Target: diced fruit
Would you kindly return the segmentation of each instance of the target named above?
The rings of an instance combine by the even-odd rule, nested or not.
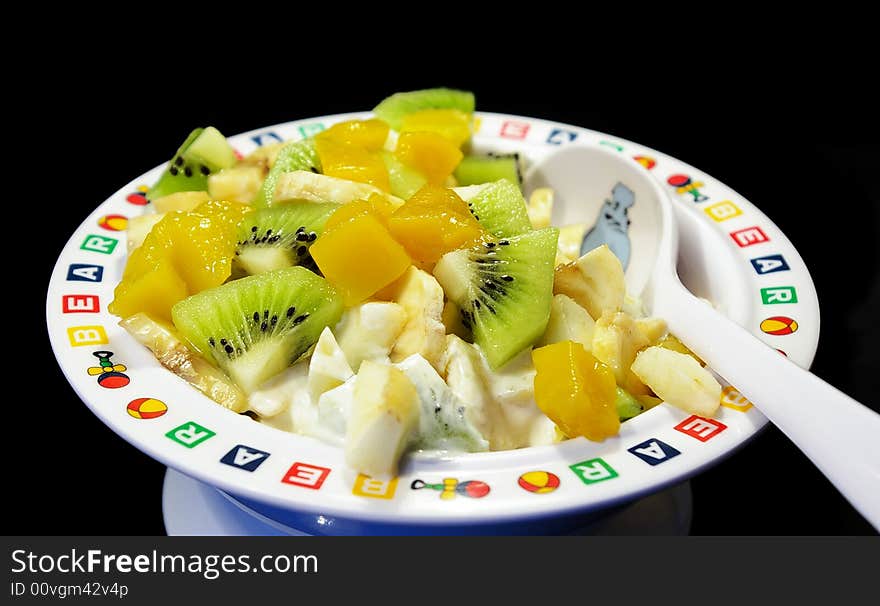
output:
[[[458,147],[444,137],[435,133],[427,132],[408,132],[400,134],[395,154],[403,163],[424,175],[429,183],[441,186],[451,174],[462,158],[462,154]]]
[[[337,205],[338,208],[328,218],[324,226],[324,231],[328,232],[341,225],[345,224],[355,217],[366,215],[371,215],[379,219],[383,226],[387,228],[389,220],[396,208],[387,198],[377,194],[371,194],[368,199],[358,200],[341,205]]]
[[[177,192],[152,200],[153,206],[157,213],[163,213],[171,211],[188,211],[193,210],[202,203],[209,201],[209,196],[207,192],[203,191],[184,191]]]
[[[151,270],[139,274],[135,277],[125,278],[115,289],[114,298],[109,307],[109,312],[121,317],[128,317],[141,311],[155,318],[167,321],[171,319],[170,310],[174,304],[189,295],[187,285],[174,268],[170,260],[164,259],[151,266]]]
[[[396,475],[399,460],[404,450],[417,430],[420,413],[418,394],[412,383],[402,371],[389,365],[367,361],[362,365],[354,384],[354,397],[352,403],[351,417],[348,422],[345,443],[345,456],[347,464],[359,472],[372,476],[387,477]]]
[[[357,371],[363,361],[388,361],[393,346],[407,322],[407,314],[405,309],[396,303],[386,302],[369,302],[347,309],[333,332],[351,368]]]
[[[404,115],[401,125],[400,132],[417,132],[424,131],[436,133],[450,140],[455,146],[460,147],[471,138],[471,116],[467,113],[453,109],[428,109]]]
[[[611,368],[619,385],[638,391],[629,374],[629,369],[638,352],[649,345],[648,341],[630,316],[622,312],[605,314],[596,321],[592,341],[592,353],[599,360]]]
[[[447,335],[455,335],[467,341],[472,341],[473,337],[471,331],[464,326],[460,309],[453,301],[449,300],[444,305],[441,317]]]
[[[219,365],[245,393],[252,393],[263,383],[292,364],[315,343],[325,326],[336,324],[342,312],[342,300],[324,279],[301,267],[291,267],[237,280],[184,299],[173,307],[172,314],[175,326],[195,349]]]
[[[526,233],[533,229],[528,215],[526,203],[518,187],[506,179],[502,179],[483,188],[474,196],[468,200],[468,205],[474,215],[487,231],[498,237],[508,237]]]
[[[342,384],[322,394],[318,400],[316,408],[317,421],[309,433],[331,443],[335,443],[339,446],[343,447],[348,424],[353,406],[354,392],[354,385],[357,379],[356,375]]]
[[[340,291],[347,306],[360,302],[400,277],[411,266],[411,261],[404,248],[394,240],[380,220],[374,214],[363,214],[333,228],[325,233],[310,249],[311,255],[325,277]]]
[[[667,334],[667,326],[664,319],[652,317],[638,318],[634,321],[639,330],[648,342],[655,344]]]
[[[394,238],[405,247],[411,258],[424,263],[434,263],[445,253],[464,247],[475,245],[484,234],[482,227],[470,213],[466,204],[451,189],[432,185],[426,185],[412,196],[406,203],[395,211],[388,222],[389,230]]]
[[[367,199],[374,195],[378,195],[387,199],[395,208],[402,205],[403,201],[371,185],[314,173],[307,171],[293,171],[281,175],[277,180],[277,185],[273,204],[278,204],[293,200],[302,200],[314,202],[331,202],[339,204],[346,204],[354,201]]]
[[[454,173],[458,183],[462,186],[492,182],[505,179],[518,188],[523,184],[519,166],[519,155],[515,154],[491,155],[476,155],[464,156]]]
[[[235,260],[238,266],[251,275],[295,265],[301,265],[312,270],[317,269],[308,250],[322,232],[328,217],[341,206],[335,204],[296,201],[259,209],[249,214],[238,227]]]
[[[560,233],[557,250],[556,266],[577,261],[581,254],[580,250],[584,238],[589,228],[589,224],[585,223],[575,223],[560,228]]]
[[[532,355],[537,373],[535,377],[535,399],[542,411],[550,417],[568,438],[582,436],[594,441],[601,441],[618,433],[620,422],[616,407],[616,388],[613,374],[610,369],[597,360],[578,343],[568,341],[545,346],[534,350]]]
[[[645,410],[645,406],[641,402],[628,392],[620,387],[617,387],[615,405],[620,420],[623,421],[633,418]]]
[[[575,262],[564,265],[556,269],[554,283],[554,293],[568,295],[588,311],[593,318],[597,319],[605,313],[614,313],[620,310],[624,300],[625,290],[624,272],[621,263],[607,245],[603,245],[588,252]]]
[[[251,204],[260,189],[264,176],[263,169],[258,166],[240,164],[233,167],[225,169],[208,177],[208,194],[214,199],[234,201],[246,204]]]
[[[411,266],[408,271],[391,286],[391,299],[403,307],[406,312],[407,320],[405,326],[395,342],[391,355],[392,361],[398,362],[414,354],[419,354],[436,368],[445,343],[445,328],[441,320],[444,297],[443,290],[433,275]]]
[[[475,106],[474,94],[470,92],[444,88],[436,88],[414,91],[397,93],[388,97],[378,104],[373,110],[377,117],[386,122],[395,130],[400,130],[404,116],[409,114],[429,109],[452,109],[460,111],[466,114],[473,114]]]
[[[471,329],[476,343],[480,345],[493,368],[500,367],[525,348],[531,345],[543,334],[549,319],[552,296],[553,266],[558,231],[554,228],[545,228],[507,239],[487,242],[475,247],[451,252],[443,256],[434,268],[434,275],[443,287],[447,297],[459,306],[465,326]]]
[[[259,176],[261,181],[270,171],[274,165],[281,151],[290,142],[278,141],[279,142],[269,143],[262,145],[242,159],[237,166],[246,167],[255,167],[260,169]]]
[[[295,413],[290,410],[295,403],[305,400],[308,409],[314,407],[307,393],[308,372],[309,364],[308,360],[300,359],[297,363],[271,378],[261,385],[259,389],[248,395],[248,407],[250,411],[258,415],[261,421],[274,417],[277,422],[272,425],[276,427],[281,426],[285,417],[289,419],[286,431],[299,431],[305,428],[309,423],[298,422],[304,420],[294,418]]]
[[[447,339],[447,347],[441,362],[450,389],[467,405],[466,416],[489,442],[492,450],[501,450],[529,446],[550,444],[556,440],[555,424],[535,405],[534,390],[535,369],[530,351],[526,349],[499,370],[492,370],[478,346],[467,343],[452,334]]]
[[[632,371],[664,401],[689,413],[707,417],[711,416],[719,409],[721,396],[721,386],[711,373],[703,367],[691,356],[658,346],[652,346],[639,353],[632,367]]]
[[[536,188],[530,196],[527,210],[529,218],[533,228],[538,229],[550,226],[554,199],[554,190],[551,188]]]
[[[127,252],[130,253],[142,244],[153,227],[165,216],[163,212],[136,216],[129,219],[126,231],[127,245]]]
[[[358,146],[342,143],[335,139],[325,138],[316,139],[315,146],[319,156],[324,174],[328,176],[368,184],[387,192],[390,188],[388,173],[384,162],[379,154]]]
[[[177,151],[160,178],[147,193],[147,198],[153,200],[175,192],[206,190],[208,175],[231,166],[236,162],[235,153],[222,134],[215,127],[194,129]]]
[[[475,196],[490,185],[490,183],[483,183],[483,184],[454,187],[452,188],[455,193],[465,201],[468,202]]]
[[[252,205],[256,207],[264,207],[272,204],[274,200],[283,200],[300,197],[298,196],[276,196],[276,191],[279,179],[283,175],[297,171],[320,173],[321,169],[320,159],[316,150],[313,138],[306,140],[288,143],[278,152],[275,162],[263,181],[262,185],[252,201]],[[328,201],[325,197],[324,201]]]
[[[341,122],[333,125],[315,136],[316,143],[329,140],[339,143],[363,148],[369,151],[377,151],[382,150],[388,136],[389,127],[386,122],[376,119],[368,120],[353,120]]]
[[[701,366],[705,366],[705,362],[675,336],[670,334],[668,334],[653,344],[667,349],[688,355],[694,358]]]
[[[219,404],[235,412],[242,412],[248,408],[248,400],[238,387],[220,370],[201,356],[187,348],[171,328],[155,321],[143,313],[138,313],[122,320],[119,324],[140,343],[150,349],[161,364]]]
[[[381,156],[388,172],[389,184],[391,194],[401,199],[406,200],[425,185],[427,181],[426,178],[417,171],[403,163],[392,153],[387,151],[382,151]]]
[[[337,387],[353,376],[353,371],[347,361],[344,353],[338,344],[330,328],[326,327],[322,332],[316,344],[309,363],[308,381],[307,385],[309,393],[313,401],[317,402],[322,394]]]
[[[558,294],[553,297],[551,305],[550,318],[545,331],[537,345],[544,345],[567,341],[572,341],[582,344],[586,350],[591,351],[595,323],[586,311],[573,300],[565,295]]]
[[[210,201],[189,212],[177,211],[168,213],[152,228],[141,246],[135,249],[130,255],[123,274],[123,279],[114,290],[114,300],[108,308],[111,313],[124,317],[143,311],[160,320],[169,321],[171,305],[185,296],[220,284],[230,276],[232,258],[234,253],[236,226],[250,209],[246,206],[232,203]]]
[[[412,444],[413,448],[420,449],[475,452],[488,450],[488,443],[468,419],[466,414],[467,404],[459,399],[450,389],[435,369],[422,356],[415,354],[395,365],[408,377],[416,389],[421,409],[418,431]]]

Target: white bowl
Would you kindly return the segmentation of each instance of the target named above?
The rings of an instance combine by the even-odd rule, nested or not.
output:
[[[584,518],[691,476],[724,457],[755,434],[767,421],[757,410],[728,388],[718,418],[702,421],[664,404],[622,424],[620,435],[597,444],[580,438],[551,446],[446,457],[419,454],[405,458],[400,477],[387,483],[366,478],[346,469],[341,450],[308,437],[284,433],[221,408],[159,365],[152,355],[124,332],[106,309],[125,263],[125,235],[107,215],[133,216],[144,211],[136,192],[159,177],[162,165],[130,182],[102,204],[78,227],[60,255],[47,290],[47,321],[51,343],[62,370],[83,401],[108,426],[145,453],[188,475],[220,488],[249,508],[292,527],[318,534],[396,533],[551,533],[582,526]],[[596,162],[555,171],[535,169],[527,175],[530,187],[545,182],[559,193],[553,224],[594,221],[615,184],[623,183],[636,193],[635,205],[629,210],[632,259],[626,277],[631,290],[637,291],[649,272],[654,234],[649,196],[671,195],[690,209],[692,220],[682,226],[681,276],[696,294],[709,298],[725,313],[801,365],[810,365],[818,339],[818,304],[813,284],[800,256],[777,227],[753,205],[705,173],[658,152],[585,129],[529,118],[480,112],[473,144],[476,151],[518,151],[532,165],[564,146],[586,146],[596,150]],[[231,142],[243,154],[274,140],[305,137],[334,122],[365,115],[347,114],[288,123],[232,137]],[[99,384],[88,368],[97,366],[99,351],[112,351],[111,362],[125,365],[124,378]],[[168,409],[153,418],[136,418],[127,411],[130,401],[153,397]],[[448,477],[454,497],[440,498],[443,491],[413,487],[413,483],[442,484]],[[522,477],[529,472],[541,472],[549,484],[542,491]],[[796,301],[773,299],[771,294],[795,291]],[[782,317],[789,333],[763,320]]]

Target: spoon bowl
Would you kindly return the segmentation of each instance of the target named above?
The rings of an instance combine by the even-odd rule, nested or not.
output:
[[[680,257],[680,228],[689,236],[687,246],[693,249],[701,233],[701,227],[684,205],[692,203],[672,199],[647,172],[634,174],[627,186],[635,195],[631,206],[650,218],[647,227],[654,230],[654,237],[641,235],[640,240],[651,244],[638,251],[626,273],[629,292],[639,293],[646,308],[653,315],[663,318],[673,333],[762,412],[807,455],[841,492],[876,528],[880,529],[880,416],[797,365],[761,341],[736,322],[747,324],[750,318],[725,316],[717,307],[724,309],[726,305],[699,298],[683,284],[679,274],[679,259],[693,258],[693,253]],[[548,157],[530,172],[526,184],[526,191],[553,183],[568,207],[576,206],[585,195],[592,194],[583,182],[594,178],[598,187],[609,187],[603,175],[615,157],[599,153],[594,147],[570,146]],[[700,295],[711,295],[712,276],[691,273],[688,281]],[[585,250],[606,242],[616,252],[613,229],[609,240],[585,242]],[[713,275],[726,277],[722,266],[713,263]],[[725,292],[742,294],[747,290],[726,285]],[[603,212],[614,212],[614,201],[605,201]],[[731,309],[745,309],[742,305],[732,304]],[[629,158],[619,157],[619,162],[631,162]],[[647,275],[644,267],[653,261]],[[600,213],[598,221],[609,220]]]

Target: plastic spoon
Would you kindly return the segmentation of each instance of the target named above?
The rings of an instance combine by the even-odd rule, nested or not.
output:
[[[591,172],[587,167],[616,165],[611,173],[628,175],[623,181],[636,192],[637,203],[656,205],[652,212],[658,236],[653,266],[649,274],[632,282],[628,269],[627,282],[632,291],[641,291],[642,300],[653,315],[665,319],[671,331],[747,398],[803,452],[873,526],[880,531],[880,416],[806,370],[798,366],[688,291],[678,277],[679,222],[686,219],[686,211],[673,201],[654,179],[630,159],[588,146],[569,146],[550,156],[529,172],[525,189],[543,185],[555,185],[553,176],[565,173],[569,195],[577,189],[570,180]]]

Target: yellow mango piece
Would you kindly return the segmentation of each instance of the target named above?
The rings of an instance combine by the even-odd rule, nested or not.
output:
[[[109,308],[111,312],[126,317],[139,312],[170,320],[170,306],[191,294],[222,284],[229,276],[236,243],[236,227],[250,208],[246,205],[233,202],[208,201],[191,210],[170,212],[152,228],[142,244],[131,253],[123,273],[123,279],[117,287],[114,301]],[[168,281],[167,289],[152,276],[159,276]],[[160,292],[153,294],[150,290],[153,286]]]
[[[325,277],[343,296],[346,305],[351,306],[369,297],[401,276],[411,266],[411,261],[404,248],[392,238],[380,219],[373,212],[367,212],[340,223],[323,233],[310,249],[311,255]]]
[[[378,151],[383,149],[389,130],[389,124],[377,119],[368,120],[354,120],[337,123],[315,136],[316,141],[331,140],[344,144],[348,144],[364,148],[369,151]]]
[[[449,109],[428,109],[408,114],[403,118],[400,132],[416,132],[423,131],[436,133],[448,139],[457,147],[461,147],[471,136],[471,115],[459,110]]]
[[[174,304],[188,296],[188,289],[186,284],[174,268],[169,259],[163,259],[154,266],[152,270],[129,279],[124,279],[116,288],[114,292],[114,299],[107,309],[112,313],[122,317],[128,317],[136,313],[141,312],[160,320],[171,322],[170,309]]]
[[[564,341],[532,350],[532,357],[536,370],[534,385],[535,400],[538,406],[558,427],[568,438],[582,436],[594,441],[601,441],[618,433],[620,425],[619,417],[615,406],[616,386],[613,372],[584,349],[581,344],[570,341]]]
[[[321,162],[323,174],[342,179],[369,184],[386,192],[390,190],[388,171],[382,157],[376,152],[372,152],[361,146],[341,142],[332,138],[323,138],[315,140],[315,146]]]
[[[464,156],[455,144],[445,137],[433,132],[420,131],[418,132],[405,132],[400,134],[395,152],[396,157],[402,162],[418,171],[427,178],[429,183],[441,186],[451,174]]]
[[[358,216],[369,214],[380,220],[383,225],[387,228],[389,219],[396,208],[390,201],[383,197],[378,195],[372,195],[368,200],[358,200],[341,206],[331,214],[324,226],[324,234]]]
[[[456,249],[475,244],[485,233],[478,221],[473,217],[464,201],[451,189],[434,185],[426,185],[419,190],[402,206],[392,214],[388,223],[389,230],[394,238],[403,245],[412,258],[422,263],[434,263],[444,254]]]

